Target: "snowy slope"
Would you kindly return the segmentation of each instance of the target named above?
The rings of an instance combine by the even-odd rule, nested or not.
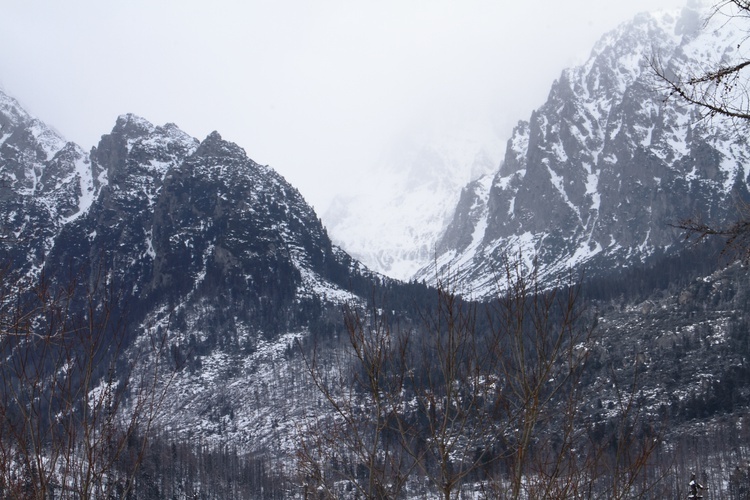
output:
[[[172,124],[157,126],[135,115],[123,115],[92,151],[90,161],[104,184],[88,210],[63,228],[45,262],[50,278],[63,283],[69,268],[77,269],[85,282],[96,283],[102,268],[107,269],[107,281],[115,284],[134,341],[126,354],[134,360],[137,352],[152,352],[153,345],[164,345],[157,358],[139,356],[133,377],[166,362],[174,375],[165,397],[164,409],[156,423],[176,437],[212,444],[232,444],[242,450],[291,450],[295,422],[286,417],[295,409],[290,398],[308,399],[312,388],[301,384],[304,369],[299,358],[295,364],[286,364],[286,355],[299,339],[308,339],[313,324],[340,321],[342,304],[362,302],[361,295],[371,291],[377,278],[332,243],[314,211],[295,188],[270,167],[254,163],[240,146],[224,140],[215,132],[199,142]]]
[[[435,242],[448,223],[462,186],[482,175],[495,170],[501,158],[502,144],[490,122],[477,122],[457,130],[454,125],[434,124],[431,128],[411,137],[402,139],[396,144],[368,170],[347,195],[336,198],[323,217],[333,240],[348,252],[374,270],[398,279],[408,280],[417,269],[429,263],[435,257]]]
[[[503,164],[493,177],[465,186],[452,221],[437,245],[438,258],[415,274],[418,279],[432,280],[437,275],[456,274],[466,293],[484,298],[496,291],[496,276],[507,256],[521,253],[528,268],[534,267],[549,281],[570,269],[586,266],[589,275],[609,273],[680,249],[680,234],[669,225],[696,213],[717,220],[730,216],[732,196],[746,194],[748,150],[744,141],[747,125],[701,120],[697,111],[674,100],[666,101],[649,61],[658,56],[667,68],[702,67],[732,53],[743,33],[715,23],[701,30],[705,14],[686,7],[682,12],[643,13],[602,38],[585,64],[564,71],[552,87],[547,101],[525,122],[520,122],[509,141]]]
[[[0,197],[0,208],[2,233],[0,240],[0,254],[20,272],[34,272],[40,269],[45,258],[62,226],[86,211],[91,204],[97,192],[88,155],[78,146],[65,140],[58,133],[36,118],[28,114],[17,101],[0,90]]]

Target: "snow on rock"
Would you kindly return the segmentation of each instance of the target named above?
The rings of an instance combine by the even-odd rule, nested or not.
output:
[[[436,126],[431,130],[397,143],[388,154],[378,160],[346,196],[339,196],[324,214],[323,219],[334,241],[373,270],[398,279],[407,280],[421,267],[434,259],[436,237],[443,231],[458,200],[461,186],[495,169],[499,163],[502,144],[489,123],[474,123],[459,131],[447,126]]]
[[[642,13],[601,38],[584,65],[565,70],[553,84],[547,101],[515,129],[491,190],[476,183],[467,184],[450,222],[436,243],[437,257],[420,269],[413,277],[433,282],[440,276],[457,273],[463,287],[475,295],[493,295],[502,284],[491,277],[510,256],[528,253],[542,279],[552,281],[571,268],[587,267],[587,276],[602,274],[681,249],[680,236],[669,225],[695,213],[727,218],[733,204],[730,200],[738,182],[747,185],[749,151],[744,139],[750,131],[748,124],[719,119],[701,120],[699,111],[674,99],[666,101],[650,62],[656,57],[668,72],[703,67],[744,56],[736,48],[743,39],[742,30],[730,27],[732,20],[714,18],[704,27],[707,12],[688,7],[678,12]],[[484,215],[476,217],[475,206],[487,207]]]

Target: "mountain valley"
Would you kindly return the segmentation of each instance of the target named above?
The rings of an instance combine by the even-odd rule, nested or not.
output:
[[[326,217],[349,248],[338,246],[304,196],[271,167],[255,163],[242,148],[214,132],[199,141],[171,123],[159,126],[133,114],[122,115],[89,153],[65,139],[0,90],[0,206],[4,270],[0,298],[3,392],[0,437],[0,497],[52,498],[662,498],[685,494],[689,471],[697,470],[720,498],[742,498],[749,487],[750,329],[748,263],[725,250],[720,239],[689,239],[674,225],[691,216],[721,225],[738,217],[737,207],[750,200],[748,122],[702,117],[699,109],[665,96],[654,73],[655,53],[667,70],[705,65],[710,54],[732,55],[744,32],[730,25],[701,24],[701,14],[687,6],[682,12],[642,14],[602,37],[585,64],[565,71],[552,86],[547,101],[515,128],[499,166],[496,148],[441,139],[443,148],[411,144],[403,164],[390,160],[393,198],[340,201]],[[424,172],[433,170],[434,183],[420,184]],[[365,219],[376,226],[368,234],[359,226]]]

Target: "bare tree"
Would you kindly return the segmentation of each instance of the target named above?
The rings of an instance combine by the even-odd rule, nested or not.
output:
[[[667,66],[656,56],[652,59],[651,66],[658,79],[663,85],[669,99],[675,99],[694,106],[701,112],[704,119],[723,118],[745,122],[750,119],[750,60],[743,55],[742,47],[748,38],[744,36],[732,52],[734,59],[724,57],[712,67],[690,68],[677,67],[673,65]],[[747,260],[750,256],[750,213],[747,200],[737,199],[736,220],[727,224],[705,221],[699,216],[690,216],[677,222],[673,226],[684,231],[686,239],[698,241],[710,236],[723,238],[726,242],[725,252]],[[722,0],[713,6],[709,19],[718,21],[722,27],[727,24],[740,24],[750,25],[750,0]],[[738,134],[746,133],[738,130]]]
[[[723,59],[713,67],[705,68],[687,68],[665,67],[656,56],[652,61],[652,66],[657,76],[665,85],[670,97],[675,97],[683,101],[696,106],[703,111],[705,117],[722,116],[735,119],[745,120],[750,119],[750,89],[748,85],[750,61],[742,56],[742,51],[735,50],[736,59],[731,60]],[[723,23],[745,23],[750,21],[750,0],[721,0],[713,6],[710,17]],[[739,42],[738,50],[748,38],[744,38]]]
[[[502,362],[502,375],[505,382],[501,398],[508,425],[504,437],[509,453],[509,464],[511,498],[520,498],[524,486],[534,490],[528,493],[537,498],[549,498],[552,491],[559,486],[559,482],[547,480],[562,475],[574,444],[576,407],[579,402],[578,383],[587,356],[593,330],[582,322],[582,306],[578,297],[580,287],[572,280],[557,289],[543,290],[534,270],[523,270],[520,257],[514,264],[506,260],[504,276],[507,287],[506,294],[494,302],[494,318],[498,323],[492,327],[502,335],[497,356]],[[550,427],[560,431],[549,434]],[[529,478],[542,480],[537,483]]]
[[[65,287],[54,286],[42,276],[37,280],[29,279],[23,284],[8,278],[0,283],[0,352],[3,356],[0,372],[4,387],[0,395],[0,495],[14,498],[123,498],[131,488],[153,422],[159,410],[169,378],[158,363],[164,348],[163,340],[153,339],[148,353],[126,350],[127,330],[113,310],[116,298],[104,279],[86,289],[75,280]],[[132,369],[142,355],[155,355],[149,369],[135,373]]]
[[[405,493],[455,499],[468,490],[495,498],[592,498],[603,491],[615,491],[613,498],[636,497],[648,491],[647,483],[636,484],[656,445],[641,446],[634,392],[628,404],[623,400],[614,449],[610,441],[590,440],[581,419],[582,390],[579,383],[591,348],[592,332],[584,316],[577,285],[543,290],[535,274],[515,263],[505,267],[506,292],[488,305],[469,302],[452,293],[444,280],[438,288],[435,307],[424,311],[421,325],[395,328],[376,307],[367,316],[355,307],[347,310],[348,343],[341,347],[335,357],[323,358],[317,351],[308,357],[308,370],[325,403],[300,433],[299,461],[308,494],[332,498],[346,498],[349,489],[366,498],[393,498]],[[612,460],[613,451],[626,459]]]
[[[400,445],[413,459],[421,476],[428,479],[433,489],[446,499],[453,497],[467,480],[495,460],[491,443],[497,431],[494,414],[498,403],[496,395],[499,381],[499,361],[494,352],[495,336],[480,334],[478,304],[462,300],[452,291],[450,282],[444,281],[438,286],[435,309],[423,313],[421,330],[415,332],[403,367],[407,377],[405,396],[394,421],[398,432]]]
[[[353,489],[366,498],[395,498],[399,496],[414,465],[407,454],[392,447],[393,441],[388,435],[389,427],[399,408],[394,396],[400,394],[403,387],[405,371],[392,369],[394,365],[403,359],[406,337],[399,336],[391,328],[383,312],[375,308],[365,315],[357,304],[345,308],[345,319],[348,338],[344,349],[337,349],[332,356],[320,357],[317,346],[310,357],[306,358],[307,368],[312,381],[327,404],[321,415],[315,414],[313,404],[306,428],[301,433],[297,456],[305,497],[339,498],[348,490]]]
[[[731,260],[736,258],[747,262],[750,258],[750,206],[746,200],[736,199],[736,215],[735,220],[727,224],[716,224],[704,221],[700,216],[688,217],[677,222],[673,227],[682,230],[686,241],[700,242],[708,238],[720,238],[724,241],[722,254]]]

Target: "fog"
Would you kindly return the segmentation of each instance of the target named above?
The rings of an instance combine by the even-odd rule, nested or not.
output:
[[[493,124],[497,137],[507,138],[513,125],[543,103],[551,83],[564,67],[583,62],[599,37],[642,10],[681,8],[685,0],[539,0],[532,2],[461,0],[264,1],[193,0],[106,2],[88,0],[16,2],[0,1],[0,85],[32,113],[87,150],[110,130],[119,114],[134,112],[157,125],[172,122],[200,140],[213,130],[242,146],[255,161],[272,166],[294,184],[320,212],[395,140],[416,133],[435,122],[451,124],[460,132],[466,123],[486,119]]]

